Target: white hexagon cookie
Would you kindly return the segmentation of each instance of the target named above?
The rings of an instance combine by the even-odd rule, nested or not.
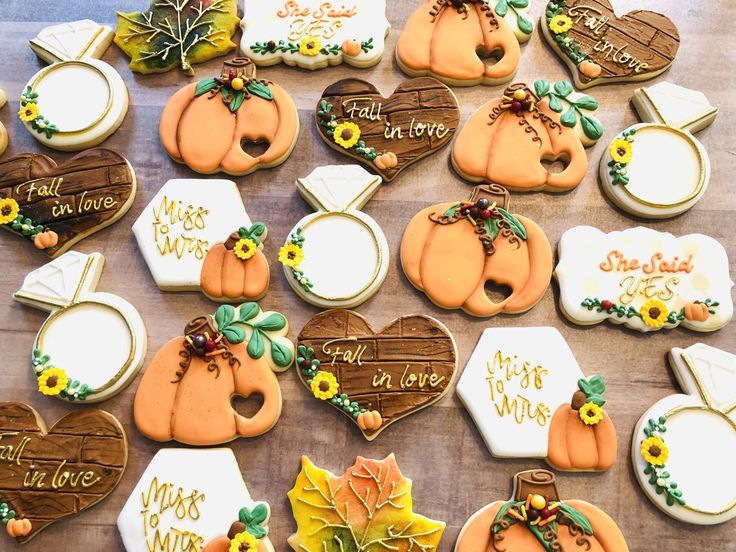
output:
[[[269,505],[263,502],[255,502],[251,498],[232,450],[227,448],[211,449],[165,449],[158,452],[138,482],[118,517],[117,524],[127,552],[147,552],[151,550],[203,550],[207,552],[228,551],[232,541],[249,542],[253,550],[273,552],[274,548],[268,538]]]
[[[520,458],[544,458],[555,468],[573,471],[601,471],[610,468],[615,461],[617,447],[615,427],[603,409],[605,384],[600,376],[585,378],[572,352],[559,331],[551,327],[531,328],[489,328],[484,331],[457,385],[457,393],[472,416],[485,442],[494,456]]]

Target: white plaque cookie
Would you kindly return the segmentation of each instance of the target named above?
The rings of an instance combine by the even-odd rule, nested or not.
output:
[[[559,244],[559,262],[555,270],[560,289],[560,304],[563,314],[575,324],[590,325],[607,320],[644,332],[682,325],[688,329],[704,332],[714,331],[726,325],[733,316],[729,262],[725,249],[717,240],[702,234],[690,234],[678,237],[671,234],[640,227],[606,233],[590,226],[577,226],[564,233]]]

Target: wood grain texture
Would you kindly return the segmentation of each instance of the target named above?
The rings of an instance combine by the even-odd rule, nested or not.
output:
[[[363,209],[383,227],[391,250],[391,267],[381,291],[357,309],[378,329],[403,313],[429,314],[446,324],[456,339],[461,371],[484,327],[553,325],[563,333],[585,374],[600,373],[607,380],[607,411],[617,426],[621,450],[615,466],[604,474],[558,474],[558,483],[566,496],[592,501],[617,520],[632,550],[736,552],[735,522],[717,527],[691,527],[662,515],[638,487],[629,458],[630,441],[637,418],[658,399],[680,391],[665,358],[670,349],[701,342],[736,353],[736,322],[715,333],[701,335],[681,328],[644,334],[605,324],[584,328],[565,322],[558,308],[558,287],[553,283],[538,306],[521,316],[501,315],[486,321],[437,308],[405,279],[397,259],[404,226],[423,207],[450,200],[467,198],[472,188],[451,171],[448,148],[407,169],[392,183],[384,186]],[[279,375],[284,397],[283,417],[272,431],[261,437],[232,443],[253,498],[272,504],[271,539],[277,551],[287,551],[286,538],[295,530],[286,496],[299,471],[301,454],[308,454],[316,464],[340,474],[359,454],[379,459],[394,451],[402,471],[414,481],[415,511],[449,523],[439,552],[450,552],[462,525],[473,512],[491,501],[509,499],[513,475],[520,470],[545,467],[542,460],[503,460],[492,458],[472,421],[453,390],[438,403],[394,425],[370,444],[338,412],[318,404],[306,393],[294,370]],[[723,242],[732,260],[736,259],[736,196],[731,172],[736,158],[736,112],[733,105],[735,55],[729,46],[736,13],[736,2],[684,2],[673,0],[616,0],[616,13],[648,8],[666,14],[677,24],[682,41],[677,60],[662,79],[702,90],[721,111],[716,123],[697,135],[710,155],[714,170],[708,192],[692,210],[669,221],[643,222],[618,211],[604,196],[597,178],[597,163],[614,134],[639,121],[628,100],[639,84],[601,85],[588,91],[601,102],[598,115],[607,129],[604,138],[587,152],[592,163],[584,182],[572,192],[559,195],[539,193],[511,195],[511,210],[538,221],[555,247],[565,229],[587,223],[607,232],[640,225],[678,234],[701,231]],[[217,307],[199,293],[161,293],[138,252],[130,226],[168,178],[202,178],[169,159],[158,140],[158,121],[166,100],[189,81],[179,70],[147,77],[130,73],[124,53],[112,46],[102,58],[118,69],[130,90],[131,108],[121,128],[101,146],[118,150],[133,163],[140,188],[131,211],[118,223],[78,243],[80,252],[101,251],[107,259],[99,287],[126,298],[140,310],[150,335],[147,361],[193,317]],[[347,159],[324,144],[314,124],[314,105],[325,87],[341,78],[356,77],[370,81],[387,94],[404,80],[392,55],[404,22],[420,1],[389,1],[388,17],[393,26],[382,63],[366,71],[343,66],[312,72],[281,66],[259,69],[259,76],[281,83],[297,103],[302,127],[293,158],[277,168],[237,179],[249,216],[266,223],[270,234],[264,251],[271,264],[272,282],[261,306],[288,315],[292,340],[319,309],[302,302],[290,288],[275,257],[296,220],[314,211],[299,196],[293,183],[320,164],[345,163]],[[0,1],[0,85],[8,94],[10,105],[0,110],[0,118],[10,131],[10,154],[41,151],[60,162],[72,156],[43,149],[16,118],[18,98],[28,79],[43,65],[28,48],[28,40],[49,23],[88,18],[114,26],[114,10],[132,11],[148,7],[148,0],[38,0],[34,2]],[[82,407],[38,395],[30,360],[34,337],[46,315],[11,300],[26,274],[45,262],[45,256],[10,234],[0,234],[0,249],[4,262],[0,288],[0,327],[3,337],[0,400],[28,401],[50,422]],[[118,513],[147,464],[161,445],[141,437],[132,421],[132,401],[138,381],[120,395],[98,405],[120,419],[129,435],[130,459],[121,483],[104,502],[84,513],[51,526],[22,549],[28,551],[56,550],[62,538],[70,551],[123,551],[115,524]],[[523,50],[516,82],[569,79],[569,71],[536,30]],[[461,126],[482,103],[499,96],[504,87],[454,88],[461,108]],[[219,72],[223,58],[194,66],[199,79]],[[2,552],[22,550],[3,535],[0,544]],[[531,15],[538,23],[545,3],[533,1]]]

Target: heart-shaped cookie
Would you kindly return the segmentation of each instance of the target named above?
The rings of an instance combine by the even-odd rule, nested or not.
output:
[[[429,77],[406,80],[387,98],[383,97],[374,85],[359,79],[343,79],[331,85],[323,92],[316,111],[317,125],[321,136],[331,147],[369,166],[386,181],[391,181],[405,168],[422,158],[435,152],[450,142],[459,123],[459,107],[453,92],[437,80]]]
[[[680,41],[677,27],[665,16],[656,12],[637,10],[618,18],[607,0],[553,0],[548,2],[542,24],[543,34],[552,47],[570,68],[577,87],[582,89],[606,82],[635,81],[648,80],[664,72],[672,63],[678,50]]]
[[[60,165],[45,155],[29,153],[22,154],[0,162],[0,226],[30,240],[36,248],[42,250],[51,258],[57,257],[78,241],[120,219],[132,205],[136,190],[136,181],[133,169],[124,157],[108,149],[97,148],[88,150]]]
[[[375,332],[365,319],[356,312],[342,309],[333,309],[318,314],[305,325],[298,338],[298,353],[297,364],[299,377],[315,398],[328,402],[351,418],[369,441],[394,422],[440,400],[449,389],[456,371],[457,357],[455,342],[448,329],[437,320],[423,315],[407,315],[396,319],[379,332]]]
[[[7,533],[21,543],[27,542],[47,526],[63,518],[83,511],[105,498],[118,485],[126,466],[128,454],[125,432],[116,418],[106,412],[89,409],[74,412],[59,420],[49,431],[38,413],[30,406],[20,403],[0,403],[0,517]]]

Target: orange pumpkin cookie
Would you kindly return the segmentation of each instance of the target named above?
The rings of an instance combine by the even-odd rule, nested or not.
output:
[[[188,85],[177,92],[165,106],[160,123],[160,138],[168,154],[176,161],[185,164],[194,171],[205,174],[221,172],[241,176],[259,169],[274,167],[286,161],[296,144],[299,128],[298,114],[292,99],[284,89],[274,83],[256,78],[256,66],[247,58],[236,58],[224,63],[221,76]],[[265,151],[252,155],[253,148],[265,149]]]
[[[529,470],[515,474],[513,498],[506,502],[498,501],[484,507],[472,515],[459,534],[455,552],[548,552],[554,551],[575,552],[628,552],[629,548],[621,531],[613,519],[594,505],[580,500],[560,500],[553,473],[545,470]]]
[[[219,307],[214,316],[199,316],[186,325],[184,335],[168,342],[154,357],[141,380],[134,402],[134,416],[137,427],[148,438],[161,442],[173,440],[192,445],[215,445],[231,441],[239,437],[254,437],[269,431],[279,419],[282,405],[281,390],[274,372],[286,370],[294,360],[294,345],[286,338],[288,323],[284,316],[275,312],[262,312],[257,303],[246,303],[237,308],[227,305]],[[231,405],[234,396],[248,397],[254,394],[262,396],[264,404],[252,417],[241,416]]]
[[[499,184],[513,191],[540,191],[563,192],[574,188],[585,178],[588,162],[584,147],[594,144],[603,134],[602,124],[591,114],[598,109],[598,102],[592,97],[575,92],[568,81],[560,81],[553,84],[544,80],[534,82],[533,90],[522,83],[516,83],[506,88],[502,99],[489,101],[476,111],[461,130],[453,146],[452,157],[453,166],[462,177],[473,182],[489,182]],[[565,166],[561,172],[552,172],[544,163],[560,161]]]
[[[238,511],[238,519],[231,524],[226,536],[217,537],[205,545],[203,552],[229,552],[234,549],[238,551],[255,552],[273,552],[274,548],[267,537],[268,533],[268,523],[270,516],[270,509],[267,503],[258,503],[253,508],[243,507]]]
[[[520,56],[520,42],[528,41],[533,30],[533,22],[527,14],[529,4],[528,0],[426,0],[410,17],[406,24],[397,44],[396,57],[401,69],[411,76],[431,75],[448,84],[459,86],[468,86],[480,84],[495,85],[504,83],[512,79],[518,68]]]
[[[487,317],[503,312],[520,313],[530,309],[541,299],[549,285],[552,272],[552,250],[546,235],[536,223],[525,217],[512,214],[507,210],[509,195],[502,187],[494,185],[476,186],[469,202],[449,202],[428,207],[414,216],[405,230],[401,245],[401,263],[406,276],[415,287],[423,292],[437,305],[446,309],[461,309],[474,316]],[[496,303],[487,295],[485,287],[488,281],[511,289],[511,293],[504,299]]]
[[[484,441],[494,456],[510,458],[544,458],[556,469],[575,471],[601,471],[609,469],[615,461],[617,450],[616,432],[612,421],[603,410],[605,383],[599,375],[585,378],[571,350],[558,330],[551,327],[530,328],[489,328],[484,331],[464,370],[456,391],[473,418]]]

